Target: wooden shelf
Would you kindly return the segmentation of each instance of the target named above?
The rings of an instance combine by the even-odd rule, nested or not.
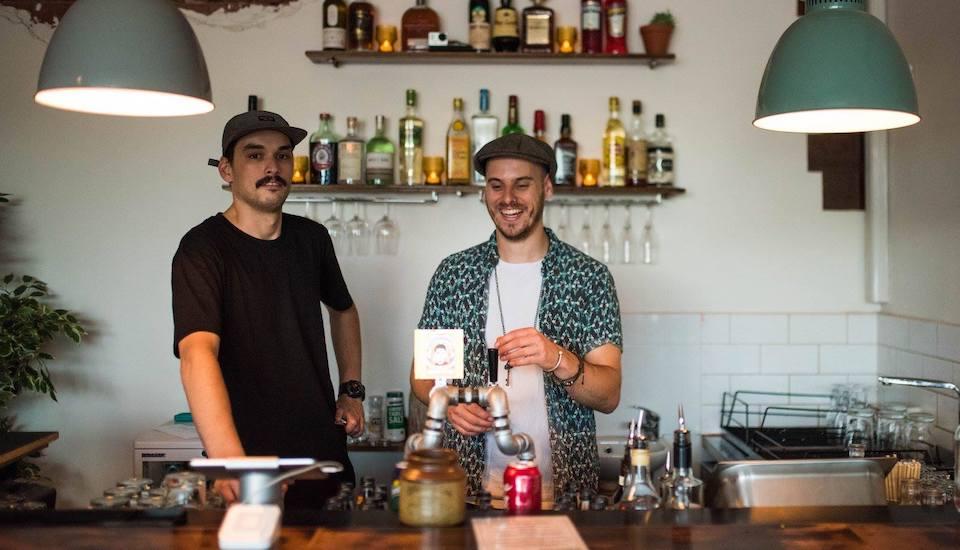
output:
[[[401,185],[387,186],[365,185],[312,185],[296,184],[291,186],[291,194],[305,193],[330,194],[370,195],[391,194],[408,194],[431,193],[465,195],[478,193],[482,188],[477,186],[467,185],[456,186],[438,185],[417,185],[411,186]],[[685,188],[671,187],[645,186],[635,187],[582,187],[554,186],[554,195],[559,196],[571,196],[579,198],[584,198],[592,196],[611,198],[647,195],[660,195],[667,198],[686,193]]]
[[[609,54],[576,54],[484,52],[454,52],[442,51],[381,53],[366,51],[347,51],[311,50],[304,53],[313,63],[320,64],[331,63],[335,68],[347,63],[366,64],[432,64],[455,65],[505,64],[544,65],[629,65],[633,64],[646,65],[652,69],[662,64],[671,63],[675,60],[675,55],[653,56],[642,54],[615,55]]]

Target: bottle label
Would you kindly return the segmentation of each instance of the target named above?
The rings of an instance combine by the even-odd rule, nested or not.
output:
[[[608,13],[608,36],[611,38],[621,38],[625,36],[625,23],[626,17],[625,6],[620,5],[609,8]]]
[[[581,17],[581,26],[583,31],[599,31],[601,28],[601,18],[602,10],[599,2],[591,2],[583,5]]]
[[[574,185],[576,178],[576,151],[556,146],[557,170],[554,183],[558,185]]]
[[[392,172],[393,168],[393,154],[389,153],[375,152],[368,152],[366,158],[367,168],[368,172]]]
[[[311,161],[313,170],[318,171],[330,170],[333,167],[335,159],[333,148],[336,144],[328,143],[315,143],[313,146],[312,156]]]
[[[326,23],[325,21],[327,27],[334,26],[339,26],[338,15],[338,8],[334,3],[328,6],[326,14]]]
[[[543,13],[535,13],[526,16],[526,27],[525,44],[528,46],[551,46],[550,25],[551,18],[549,14]]]
[[[674,180],[674,153],[672,147],[655,147],[649,148],[648,161],[648,182],[660,184],[665,183],[672,183]]]
[[[497,9],[495,13],[495,22],[493,32],[493,37],[519,37],[518,22],[517,12],[512,9]]]
[[[648,158],[647,149],[647,142],[644,140],[631,140],[628,145],[627,164],[629,179],[636,181],[646,179]]]
[[[346,45],[346,39],[347,33],[345,29],[337,27],[324,27],[322,33],[322,43],[323,49],[345,49]]]
[[[467,183],[470,179],[470,145],[468,136],[452,136],[448,138],[447,163],[447,176],[448,182]]]
[[[340,142],[339,147],[338,180],[342,182],[361,183],[362,175],[362,161],[363,157],[361,144],[357,142]]]
[[[490,24],[486,22],[471,22],[469,32],[469,40],[471,47],[476,50],[485,51],[490,49],[491,45],[491,31]]]

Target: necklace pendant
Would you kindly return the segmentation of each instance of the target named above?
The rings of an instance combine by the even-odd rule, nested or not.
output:
[[[505,386],[510,388],[511,372],[513,367],[511,365],[507,364],[505,365],[506,377]]]

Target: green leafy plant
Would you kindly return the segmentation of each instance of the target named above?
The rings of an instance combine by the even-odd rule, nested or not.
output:
[[[653,17],[650,22],[651,25],[665,25],[671,27],[675,27],[675,21],[674,17],[671,12],[668,10],[663,12],[657,12]]]
[[[18,277],[9,273],[2,280],[0,287],[0,415],[5,411],[11,399],[26,390],[47,394],[56,402],[56,391],[45,363],[54,359],[53,355],[43,350],[44,346],[59,335],[64,335],[78,344],[86,333],[83,327],[72,313],[64,309],[54,309],[43,300],[48,296],[47,284],[29,275]],[[10,431],[13,421],[8,417],[0,419],[0,431]]]

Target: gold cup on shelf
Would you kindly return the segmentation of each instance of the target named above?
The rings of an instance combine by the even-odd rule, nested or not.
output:
[[[306,179],[309,171],[308,158],[307,156],[298,155],[294,157],[294,171],[291,179],[291,183],[296,184],[302,184],[306,183]]]
[[[423,170],[425,179],[427,185],[442,185],[442,181],[444,170],[444,157],[424,157],[423,162]]]
[[[376,38],[379,52],[384,53],[390,53],[395,51],[395,44],[397,40],[397,27],[393,25],[376,25]]]
[[[577,28],[573,26],[559,26],[556,32],[557,36],[556,45],[557,43],[558,52],[562,54],[571,54],[575,52],[577,43]]]
[[[579,162],[579,171],[581,178],[581,186],[586,187],[596,187],[598,184],[599,176],[601,167],[599,159],[581,159]]]

